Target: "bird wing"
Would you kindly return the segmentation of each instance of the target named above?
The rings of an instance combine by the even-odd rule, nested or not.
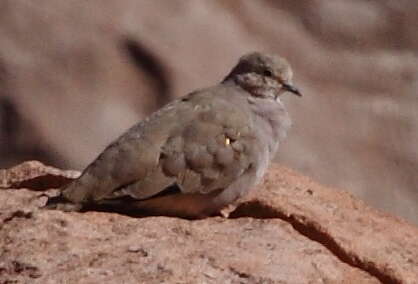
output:
[[[130,196],[136,199],[145,199],[158,194],[171,185],[176,184],[183,193],[207,193],[220,189],[226,188],[249,168],[252,161],[250,144],[254,138],[251,134],[252,122],[242,96],[226,88],[217,87],[192,93],[169,104],[129,130],[106,149],[86,170],[80,180],[80,184],[85,179],[84,199],[96,201],[104,199],[111,199]],[[70,200],[78,199],[67,194]]]
[[[138,161],[146,171],[139,179],[118,191],[114,191],[112,195],[128,195],[137,199],[143,199],[148,198],[159,193],[172,184],[177,184],[183,193],[208,193],[218,189],[225,189],[248,168],[251,162],[249,144],[250,140],[254,140],[250,132],[252,122],[242,105],[241,96],[236,98],[230,89],[216,88],[193,93],[176,102],[174,112],[170,111],[171,105],[167,107],[168,111],[163,109],[160,114],[156,113],[156,118],[151,118],[147,124],[153,124],[153,119],[158,120],[159,128],[165,128],[160,124],[171,125],[164,133],[160,134],[151,126],[147,132],[147,126],[144,126],[144,135],[148,137],[145,141],[164,141],[160,144],[156,143],[147,151],[153,158],[146,161]],[[230,99],[238,101],[233,103]],[[222,92],[229,92],[227,95]]]

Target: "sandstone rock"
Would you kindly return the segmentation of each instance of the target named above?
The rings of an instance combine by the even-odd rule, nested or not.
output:
[[[6,170],[0,169],[0,189],[5,188],[28,188],[34,190],[42,190],[61,187],[70,181],[76,178],[81,174],[77,171],[69,170],[61,170],[51,167],[43,165],[41,162],[35,161],[28,161]]]
[[[319,242],[335,254],[342,261],[366,271],[375,276],[385,283],[414,283],[418,277],[418,228],[400,219],[381,212],[368,206],[364,202],[341,190],[322,186],[312,180],[284,167],[276,165],[270,171],[257,195],[254,193],[253,200],[245,202],[238,207],[230,216],[230,218],[248,216],[263,218],[277,218],[287,221],[298,231],[312,240]]]
[[[403,221],[375,210],[345,192],[322,186],[282,166],[273,166],[262,185],[227,218],[218,217],[195,221],[164,217],[133,218],[109,212],[66,213],[58,211],[40,210],[35,198],[41,193],[26,189],[0,189],[0,282],[35,283],[101,283],[105,282],[124,283],[337,283],[414,283],[418,276],[418,229]],[[16,167],[12,171],[25,180],[25,167]],[[33,179],[35,170],[28,172],[28,178]],[[42,174],[46,170],[39,164],[38,172]],[[9,170],[5,170],[3,176],[9,176]],[[55,174],[60,174],[60,170],[54,169]]]

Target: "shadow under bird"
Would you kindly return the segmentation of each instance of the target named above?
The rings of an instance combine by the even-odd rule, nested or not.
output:
[[[261,180],[291,124],[289,116],[279,97],[288,91],[301,97],[300,91],[292,85],[292,71],[286,60],[278,56],[254,52],[242,56],[237,64],[221,83],[215,86],[195,91],[168,104],[131,128],[109,146],[85,169],[80,177],[63,188],[59,196],[49,198],[46,208],[68,211],[81,211],[104,207],[117,211],[137,212],[141,214],[175,216],[187,218],[202,218],[216,214],[223,208],[242,197]]]

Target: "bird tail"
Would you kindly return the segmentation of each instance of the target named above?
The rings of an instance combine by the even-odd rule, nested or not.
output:
[[[79,180],[77,179],[66,185],[61,188],[60,191],[59,195],[51,197],[49,197],[46,204],[43,208],[46,209],[68,211],[80,211],[82,207],[82,203],[75,200],[74,201],[70,194],[67,194],[72,192],[77,188],[79,184]]]
[[[56,210],[67,211],[65,212],[74,211],[79,211],[83,208],[81,204],[77,204],[72,202],[67,199],[61,193],[57,196],[51,197],[49,197],[46,204],[43,208],[43,209]]]

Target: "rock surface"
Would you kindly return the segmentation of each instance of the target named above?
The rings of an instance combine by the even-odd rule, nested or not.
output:
[[[77,171],[69,170],[60,170],[52,167],[46,166],[37,161],[28,161],[9,169],[0,169],[0,189],[15,188],[22,188],[29,187],[33,190],[42,190],[59,187],[68,182],[76,178],[81,174]]]
[[[418,228],[369,207],[346,192],[322,186],[282,166],[274,165],[259,188],[230,213],[229,218],[216,217],[195,221],[189,221],[177,218],[157,217],[134,218],[109,212],[66,213],[38,209],[42,202],[37,182],[33,183],[37,192],[31,189],[34,176],[63,175],[62,184],[68,183],[68,172],[44,166],[36,161],[1,172],[1,184],[14,184],[7,179],[18,175],[21,182],[27,177],[26,188],[0,189],[0,283],[220,283],[380,283],[414,283],[418,277]],[[54,178],[51,185],[58,186]],[[47,186],[47,178],[42,185]],[[55,190],[48,188],[47,193]]]

